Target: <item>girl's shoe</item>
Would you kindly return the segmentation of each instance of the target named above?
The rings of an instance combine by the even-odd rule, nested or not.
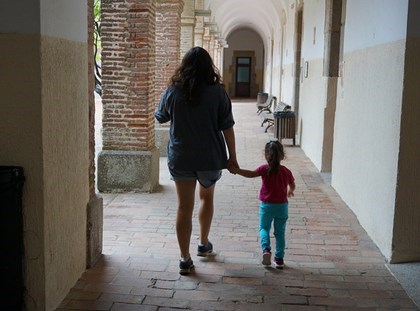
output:
[[[180,269],[179,272],[181,275],[187,275],[194,269],[194,265],[192,260],[191,257],[188,260],[184,261],[181,259],[180,258],[179,269]]]
[[[263,257],[262,264],[266,266],[272,265],[271,264],[271,251],[267,249],[263,251]]]
[[[197,256],[205,257],[213,252],[213,246],[211,242],[209,240],[206,245],[199,244],[197,250]]]
[[[279,269],[283,269],[284,265],[284,261],[283,258],[279,258],[275,257],[274,258],[273,262],[276,268]]]

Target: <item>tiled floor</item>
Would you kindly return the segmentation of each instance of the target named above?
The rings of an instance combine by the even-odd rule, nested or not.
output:
[[[191,250],[196,268],[195,273],[188,276],[180,276],[178,272],[178,249],[174,227],[176,200],[174,184],[169,180],[165,157],[160,162],[160,191],[149,194],[104,194],[104,254],[100,262],[93,268],[85,272],[60,306],[60,310],[162,310],[321,310],[419,310],[386,267],[385,259],[360,225],[354,215],[332,188],[324,180],[300,148],[287,145],[290,141],[284,140],[287,156],[285,163],[294,173],[297,183],[296,197],[290,201],[287,231],[286,268],[282,270],[262,267],[258,233],[258,204],[257,195],[261,180],[231,175],[226,171],[217,186],[214,218],[210,238],[214,245],[216,256],[203,259],[194,255],[198,239],[198,222],[195,214]],[[235,126],[239,164],[247,168],[254,168],[263,162],[262,150],[266,141],[272,137],[272,133],[265,133],[255,112],[255,102],[234,103]]]

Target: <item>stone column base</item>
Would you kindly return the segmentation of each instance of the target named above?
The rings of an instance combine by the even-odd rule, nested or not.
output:
[[[155,129],[155,138],[156,146],[159,150],[160,157],[167,157],[167,147],[169,139],[169,127],[167,126],[156,126]]]
[[[119,151],[105,150],[101,152],[98,157],[98,190],[101,192],[115,193],[134,192],[153,192],[158,188],[159,178],[159,151],[156,147],[149,151]]]
[[[95,195],[89,202],[87,206],[87,259],[86,265],[88,269],[94,266],[101,256],[102,252],[103,232],[103,201],[102,197]]]

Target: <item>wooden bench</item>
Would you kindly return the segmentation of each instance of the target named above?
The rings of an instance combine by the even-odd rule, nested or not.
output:
[[[275,118],[274,114],[282,112],[286,112],[290,111],[291,107],[291,106],[283,102],[281,102],[277,104],[276,102],[277,98],[273,96],[273,98],[270,106],[260,112],[260,115],[263,121],[262,120],[261,127],[263,127],[265,123],[266,124],[267,124],[265,131],[266,133],[268,129],[269,128],[274,125],[275,121],[276,118]]]
[[[260,116],[262,120],[261,127],[262,127],[266,124],[265,132],[267,132],[268,128],[274,125],[274,118],[273,113],[276,108],[277,98],[274,96],[269,95],[271,96],[268,96],[267,100],[264,104],[264,105],[257,106],[258,110],[257,112],[259,116]]]
[[[270,95],[269,97],[268,95],[264,102],[257,101],[256,107],[257,105],[257,114],[259,115],[262,111],[266,111],[270,107],[273,96]]]

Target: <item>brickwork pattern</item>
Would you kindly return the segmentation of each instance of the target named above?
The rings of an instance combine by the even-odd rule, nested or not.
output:
[[[165,158],[161,159],[160,192],[149,194],[134,194],[104,195],[104,256],[95,267],[85,272],[60,306],[59,310],[258,310],[418,310],[401,286],[385,266],[385,259],[360,225],[355,217],[331,186],[325,183],[312,163],[299,147],[289,147],[290,141],[282,140],[286,147],[285,165],[291,169],[296,179],[295,197],[290,200],[286,239],[287,244],[284,270],[262,267],[258,233],[258,195],[260,180],[231,175],[226,171],[216,187],[215,212],[210,238],[214,245],[216,256],[201,258],[194,255],[198,240],[197,209],[194,216],[191,246],[192,257],[196,266],[195,272],[186,277],[178,274],[178,260],[179,252],[175,233],[176,195],[174,183],[170,181]],[[234,103],[233,110],[236,122],[235,128],[237,141],[238,160],[241,166],[252,169],[263,162],[263,146],[273,136],[273,132],[265,133],[256,114],[255,102]]]
[[[157,1],[156,18],[156,66],[155,89],[155,100],[156,106],[159,102],[160,96],[162,92],[168,85],[169,81],[179,64],[180,54],[181,15],[183,8],[183,0],[173,0],[171,1]]]
[[[195,10],[194,0],[184,0],[184,8],[181,17],[181,30],[180,53],[180,61],[187,51],[194,46],[194,37],[195,17],[194,8]]]
[[[103,150],[119,150],[142,151],[150,150],[154,145],[154,107],[155,47],[155,1],[151,0],[138,1],[133,0],[102,1],[102,41],[103,51],[102,55],[103,111]]]

